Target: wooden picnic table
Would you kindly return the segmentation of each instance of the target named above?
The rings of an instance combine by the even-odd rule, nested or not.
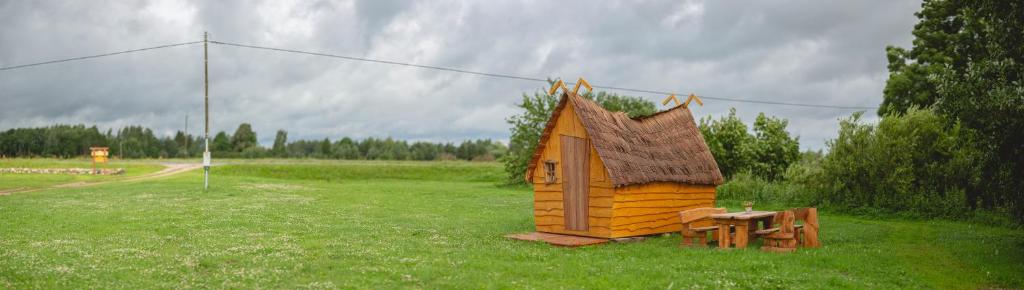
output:
[[[718,233],[719,249],[728,249],[730,245],[730,227],[735,227],[735,241],[731,241],[735,244],[736,248],[745,248],[749,241],[749,234],[757,230],[757,221],[762,221],[763,227],[766,228],[771,227],[773,218],[777,213],[772,211],[757,211],[745,212],[740,212],[717,214],[712,214],[711,217],[719,228]]]

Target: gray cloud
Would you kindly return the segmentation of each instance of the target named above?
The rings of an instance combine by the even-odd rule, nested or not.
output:
[[[0,66],[11,65],[196,40],[207,30],[217,40],[537,77],[587,78],[591,83],[720,97],[857,106],[878,106],[886,77],[884,46],[909,45],[919,1],[854,1],[850,2],[788,1],[754,2],[722,1],[559,2],[365,1],[261,2],[235,1],[6,1],[0,4]],[[391,136],[404,139],[454,141],[470,138],[507,139],[506,117],[516,112],[514,105],[522,95],[543,88],[545,84],[216,45],[210,45],[212,130],[231,132],[240,122],[251,122],[265,145],[277,129],[289,130],[292,138]],[[166,135],[183,128],[185,115],[190,116],[190,133],[201,134],[202,109],[202,50],[199,44],[104,58],[0,72],[0,129],[61,123],[96,123],[105,128],[141,123]],[[800,135],[803,148],[818,149],[837,133],[837,120],[852,111],[764,105],[709,100],[694,112],[702,116],[720,116],[733,106],[748,123],[759,111],[789,119],[791,132]],[[641,95],[654,101],[665,96]]]

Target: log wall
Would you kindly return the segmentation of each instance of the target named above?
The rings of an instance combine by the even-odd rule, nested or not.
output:
[[[611,237],[623,237],[647,235],[670,232],[677,232],[681,230],[681,223],[678,212],[684,210],[702,207],[714,207],[716,193],[714,186],[706,185],[693,185],[664,182],[658,182],[649,184],[625,186],[614,190],[613,213],[611,224]]]

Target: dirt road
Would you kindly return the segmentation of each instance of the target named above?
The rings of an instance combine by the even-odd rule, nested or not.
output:
[[[114,180],[94,182],[86,182],[82,181],[55,185],[41,188],[19,188],[0,190],[0,195],[7,195],[17,193],[31,192],[49,189],[60,188],[79,188],[117,182],[125,182],[145,180],[168,176],[203,167],[199,164],[165,163],[161,163],[165,168],[156,172],[143,175]]]

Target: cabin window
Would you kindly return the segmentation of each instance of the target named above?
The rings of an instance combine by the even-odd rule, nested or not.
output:
[[[550,184],[555,183],[556,179],[556,175],[555,170],[557,162],[554,160],[546,160],[544,163],[545,178],[545,182],[546,184]]]

